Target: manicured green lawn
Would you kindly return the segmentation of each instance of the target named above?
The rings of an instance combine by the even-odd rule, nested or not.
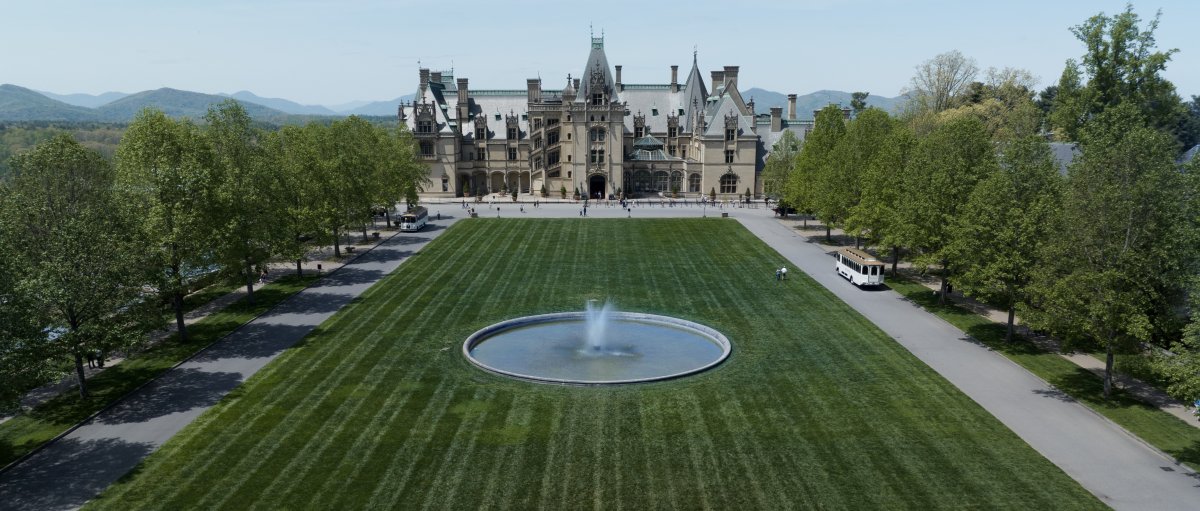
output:
[[[1005,327],[955,305],[938,306],[934,292],[917,283],[901,279],[888,280],[889,286],[1020,365],[1070,396],[1103,415],[1130,432],[1196,470],[1200,470],[1200,430],[1161,410],[1117,389],[1109,400],[1104,400],[1102,378],[1056,354],[1044,351],[1017,335],[1013,343],[1003,342]]]
[[[786,261],[732,220],[518,220],[480,219],[461,222],[192,424],[91,505],[95,508],[534,509],[1014,508],[1019,509],[1103,508],[1102,504],[960,392],[861,317],[801,274],[777,285],[771,271]],[[733,356],[713,371],[677,381],[607,388],[543,385],[510,380],[482,372],[462,359],[463,338],[483,326],[520,315],[580,309],[592,299],[613,299],[621,310],[668,314],[707,324],[724,332],[734,344]]]
[[[22,413],[0,425],[0,466],[8,464],[70,428],[147,381],[155,377],[311,283],[316,276],[300,278],[288,275],[255,292],[256,303],[252,306],[243,299],[189,326],[189,342],[179,344],[177,335],[102,372],[88,381],[91,397],[85,400],[79,398],[77,390],[69,390],[26,413]]]

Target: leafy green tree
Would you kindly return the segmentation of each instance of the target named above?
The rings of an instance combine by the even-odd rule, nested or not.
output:
[[[903,195],[904,173],[908,167],[908,159],[915,141],[911,131],[902,123],[894,121],[887,137],[883,140],[879,149],[862,170],[862,187],[860,200],[850,211],[846,221],[846,230],[866,236],[876,245],[891,247],[893,257],[892,272],[895,276],[899,257],[899,251],[903,241],[898,211],[899,203]]]
[[[1133,103],[1149,125],[1159,129],[1174,130],[1186,113],[1173,84],[1161,76],[1172,55],[1179,50],[1157,51],[1154,35],[1161,13],[1157,14],[1144,28],[1140,26],[1141,19],[1133,10],[1132,5],[1127,5],[1124,11],[1111,17],[1100,13],[1070,30],[1085,45],[1085,53],[1080,60],[1068,60],[1060,81],[1050,117],[1051,124],[1060,137],[1073,141],[1079,140],[1084,124],[1106,110],[1124,103]]]
[[[1170,135],[1147,126],[1139,107],[1131,102],[1106,109],[1085,125],[1080,133],[1082,155],[1071,166],[1059,216],[1034,280],[1035,301],[1024,316],[1033,326],[1052,331],[1068,342],[1096,343],[1106,350],[1104,396],[1111,394],[1114,354],[1150,340],[1154,330],[1153,316],[1168,300],[1163,292],[1187,264],[1182,245],[1194,228],[1184,218],[1184,184],[1175,162],[1175,140]]]
[[[1016,306],[1030,302],[1029,288],[1035,268],[1040,264],[1039,256],[1052,233],[1050,227],[1061,198],[1062,181],[1047,142],[1034,134],[1004,147],[999,157],[1000,165],[977,185],[955,220],[952,240],[947,249],[947,258],[958,271],[952,281],[968,293],[1008,311],[1006,341],[1012,341]]]
[[[183,300],[189,289],[188,271],[209,265],[211,248],[207,243],[212,237],[212,228],[205,212],[212,195],[209,153],[197,128],[189,122],[172,120],[159,110],[147,109],[138,114],[125,133],[117,150],[116,167],[117,183],[138,214],[140,234],[153,242],[150,249],[156,256],[164,274],[159,291],[170,297],[180,341],[187,342],[187,329],[184,321]]]
[[[302,127],[287,126],[266,136],[263,143],[265,156],[272,170],[270,184],[273,201],[280,208],[277,220],[288,234],[276,248],[276,255],[296,262],[297,275],[302,275],[303,265],[309,246],[308,242],[314,240],[323,241],[319,212],[320,190],[319,175],[320,171],[319,142],[324,133],[324,128],[315,122]]]
[[[80,396],[88,396],[83,360],[91,353],[131,347],[146,341],[146,332],[161,322],[156,299],[146,296],[145,284],[158,280],[158,254],[150,248],[136,227],[129,201],[117,194],[112,167],[96,152],[86,149],[68,135],[61,135],[13,159],[13,174],[0,209],[11,264],[16,270],[15,294],[21,295],[32,323],[47,329],[50,339],[48,348],[55,357],[73,357]]]
[[[830,230],[832,222],[837,220],[835,210],[827,205],[833,202],[839,185],[832,161],[834,151],[840,139],[844,136],[846,128],[842,111],[837,105],[830,105],[817,112],[813,130],[806,138],[803,147],[796,159],[796,165],[789,177],[786,201],[800,211],[815,212],[818,218],[824,221],[827,229],[826,236],[830,238]]]
[[[867,108],[867,104],[866,100],[869,96],[869,92],[853,92],[851,95],[851,100],[850,105],[855,117]]]
[[[942,279],[938,302],[944,303],[947,287],[947,278],[952,274],[946,250],[953,237],[951,228],[975,186],[982,178],[992,172],[996,164],[993,146],[981,122],[973,117],[964,117],[941,125],[927,136],[919,140],[910,155],[907,167],[903,173],[902,195],[897,206],[901,244],[913,250],[916,256],[914,262],[921,267],[940,266]]]
[[[395,129],[376,127],[378,140],[381,146],[380,153],[383,157],[376,171],[378,204],[382,206],[390,221],[390,212],[401,200],[410,208],[416,206],[419,201],[419,192],[425,190],[431,183],[428,177],[428,167],[417,158],[415,141],[410,131],[402,125]]]
[[[254,301],[254,285],[266,263],[284,239],[290,235],[280,221],[281,210],[274,198],[270,165],[261,145],[263,134],[253,126],[253,122],[239,102],[228,100],[210,108],[205,117],[207,124],[204,135],[213,153],[212,175],[215,181],[213,199],[210,203],[210,213],[214,227],[213,252],[223,271],[228,272],[246,285],[249,303]]]
[[[15,238],[6,233],[7,222],[0,222],[0,409],[7,409],[15,407],[24,393],[47,380],[55,373],[54,366],[51,362],[54,354],[44,332],[34,319],[36,313],[28,296],[18,290],[20,270],[13,250]],[[7,201],[8,190],[5,181],[0,178],[0,211],[4,211],[3,206]]]
[[[765,194],[778,197],[784,194],[789,175],[795,166],[795,160],[800,151],[802,143],[791,130],[784,130],[779,139],[773,144],[762,173],[762,178]]]
[[[845,135],[838,140],[820,175],[820,195],[814,198],[818,213],[828,224],[845,227],[845,221],[860,201],[864,185],[863,172],[881,149],[893,126],[892,121],[887,113],[879,109],[869,108],[847,124]],[[848,234],[852,233],[858,238],[864,232],[847,230]]]

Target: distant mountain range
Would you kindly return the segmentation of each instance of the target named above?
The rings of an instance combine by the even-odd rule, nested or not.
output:
[[[129,122],[145,107],[153,106],[172,116],[198,119],[204,115],[210,106],[230,98],[240,101],[255,120],[277,124],[298,123],[314,117],[336,117],[352,115],[393,117],[400,101],[412,101],[414,94],[406,95],[387,101],[358,101],[330,107],[319,105],[304,105],[285,99],[260,97],[248,91],[215,95],[165,88],[132,94],[109,92],[97,95],[81,94],[57,94],[32,90],[9,84],[0,85],[0,121]],[[832,103],[849,107],[851,96],[849,92],[823,90],[797,97],[797,118],[811,119],[814,111]],[[754,99],[756,113],[768,113],[771,107],[787,108],[786,94],[756,88],[741,91],[744,99]],[[893,112],[905,101],[905,97],[890,98],[872,95],[866,100],[869,105]]]
[[[822,90],[797,96],[797,119],[814,119],[814,111],[819,110],[830,104],[836,104],[846,107],[850,106],[852,93],[839,91]],[[743,98],[747,101],[754,100],[756,114],[768,114],[771,107],[783,107],[785,118],[787,114],[787,98],[785,94],[758,88],[751,88],[745,91],[740,91]],[[882,109],[890,113],[896,113],[908,97],[900,96],[891,98],[874,95],[868,95],[866,105]]]

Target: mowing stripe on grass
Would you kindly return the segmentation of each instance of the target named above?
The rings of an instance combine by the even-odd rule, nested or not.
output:
[[[768,270],[787,263],[735,222],[723,220],[510,220],[480,219],[460,223],[282,357],[196,426],[203,429],[151,456],[122,493],[128,500],[104,499],[97,506],[151,507],[223,504],[230,507],[309,508],[729,509],[734,508],[1101,508],[1100,503],[896,343],[798,271],[788,282],[776,284]],[[620,309],[678,316],[718,328],[734,342],[733,356],[713,371],[676,381],[610,388],[567,387],[514,381],[476,369],[459,356],[462,339],[480,327],[519,315],[581,309],[587,299],[614,298]]]

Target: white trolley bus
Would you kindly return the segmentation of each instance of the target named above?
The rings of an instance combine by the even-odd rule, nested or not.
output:
[[[834,255],[836,261],[835,268],[836,272],[857,286],[872,285],[883,285],[885,264],[866,252],[852,248],[844,248],[836,251]]]
[[[410,209],[401,215],[399,220],[400,230],[406,232],[413,232],[418,231],[426,225],[428,220],[428,212],[426,207],[418,206]]]

